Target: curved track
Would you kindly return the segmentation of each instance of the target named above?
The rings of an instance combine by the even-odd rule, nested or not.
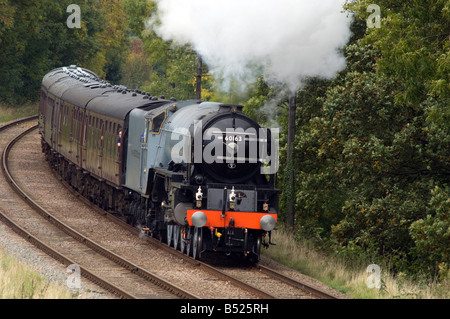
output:
[[[241,290],[245,293],[236,293],[236,297],[226,293],[226,288],[223,295],[214,296],[207,292],[200,298],[224,298],[224,295],[231,298],[262,298],[266,299],[281,298],[337,298],[333,295],[326,293],[305,283],[297,281],[262,265],[251,268],[246,267],[220,268],[193,259],[151,237],[146,237],[145,241],[154,249],[158,249],[160,255],[163,250],[176,258],[175,264],[181,263],[186,267],[191,267],[186,271],[203,273],[202,280],[213,281],[219,280],[230,290],[232,285],[235,290]],[[60,221],[47,210],[42,207],[49,199],[42,195],[35,194],[34,197],[43,197],[39,201],[33,200],[26,190],[20,191],[21,187],[8,172],[8,157],[10,146],[5,150],[2,162],[5,174],[11,179],[11,184],[25,201],[32,207],[38,210],[46,223],[58,224],[59,229],[64,231],[64,236],[69,236],[71,241],[76,241],[103,258],[102,265],[112,263],[116,267],[120,266],[122,270],[127,268],[127,273],[139,278],[135,282],[135,293],[128,292],[111,284],[111,279],[104,280],[94,272],[82,266],[81,274],[122,298],[198,298],[198,295],[186,291],[164,279],[155,273],[151,273],[144,268],[137,265],[137,260],[133,257],[124,258],[122,252],[114,253],[112,248],[103,247],[87,236]],[[0,217],[29,240],[52,256],[66,265],[75,264],[74,258],[79,258],[80,252],[75,253],[73,259],[50,249],[34,235],[24,229],[13,221],[6,221],[7,217]],[[73,193],[74,197],[84,201],[93,210],[99,213],[100,219],[105,228],[112,229],[111,222],[119,225],[129,233],[133,233],[137,238],[141,235],[139,230],[130,226],[113,216],[97,207],[93,207],[90,202],[85,199],[66,185]],[[146,292],[141,286],[144,281],[150,282],[152,286],[164,287],[158,292]],[[180,272],[179,283],[183,288],[186,284],[182,279],[186,276]],[[64,183],[58,175],[52,170],[57,179]],[[5,131],[7,127],[1,127],[0,131]],[[58,239],[58,241],[67,241],[70,239]],[[153,266],[152,270],[158,270]],[[125,281],[122,277],[119,281]]]
[[[42,207],[25,192],[19,185],[11,172],[8,157],[15,143],[27,134],[35,130],[37,125],[24,130],[5,146],[2,153],[2,171],[5,178],[17,194],[33,209],[23,213],[27,216],[17,214],[9,215],[1,211],[0,218],[16,232],[55,259],[66,265],[79,265],[82,276],[86,278],[121,298],[135,299],[140,298],[197,298],[197,297],[122,258],[99,245],[56,218],[49,212]],[[35,120],[35,116],[3,126],[0,131],[3,132],[20,124]],[[48,243],[56,241],[65,245],[55,245],[59,248],[54,248]],[[98,266],[95,271],[89,269],[87,265],[91,267]],[[78,260],[72,259],[75,254]],[[129,273],[123,272],[124,267]],[[86,245],[91,249],[86,251]],[[41,217],[37,218],[36,213]],[[17,212],[17,208],[12,210]]]

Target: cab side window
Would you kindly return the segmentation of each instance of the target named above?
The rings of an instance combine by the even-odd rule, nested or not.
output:
[[[166,117],[166,111],[165,111],[161,113],[152,118],[152,122],[151,131],[152,134],[159,134],[162,126],[165,121]]]

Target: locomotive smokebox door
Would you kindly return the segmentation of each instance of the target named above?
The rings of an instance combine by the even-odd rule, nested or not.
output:
[[[236,204],[234,209],[237,211],[244,211],[248,212],[253,211],[257,211],[257,194],[255,190],[249,190],[235,189],[236,194]],[[208,192],[207,205],[208,209],[217,210],[221,210],[223,203],[223,189],[215,188],[208,188]],[[232,190],[228,188],[226,198],[228,199],[230,194]]]

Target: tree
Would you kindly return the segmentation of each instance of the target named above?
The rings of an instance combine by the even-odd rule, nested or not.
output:
[[[121,0],[100,0],[97,9],[104,24],[103,29],[92,37],[96,45],[99,49],[95,55],[85,61],[85,66],[95,72],[101,77],[113,83],[118,84],[121,79],[121,72],[120,68],[122,64],[126,50],[126,16]]]
[[[415,276],[433,276],[438,271],[445,275],[448,269],[449,217],[448,199],[450,179],[450,144],[448,110],[448,48],[449,36],[448,1],[425,1],[426,5],[417,1],[378,1],[382,11],[381,29],[367,29],[365,23],[369,14],[366,10],[371,1],[353,1],[345,7],[357,13],[352,27],[355,34],[345,49],[347,67],[332,81],[310,79],[305,88],[297,92],[295,164],[296,229],[304,236],[315,239],[317,244],[351,260],[364,257],[373,262],[384,258],[389,260],[393,270],[405,272]],[[277,94],[259,82],[245,111],[262,119],[266,118],[258,113],[255,106],[268,101]],[[283,100],[278,107],[278,121],[285,132],[287,125],[287,113]],[[279,174],[278,183],[283,192],[289,191],[284,185],[283,174]],[[285,167],[285,149],[281,148],[281,167]],[[282,131],[280,145],[284,145]]]
[[[373,46],[379,53],[375,69],[377,78],[383,81],[390,81],[394,86],[390,108],[402,115],[393,123],[389,124],[388,128],[398,127],[390,143],[383,141],[373,153],[382,155],[382,159],[373,164],[383,173],[379,182],[372,184],[386,187],[386,195],[379,194],[371,203],[363,204],[367,194],[359,201],[348,201],[344,207],[348,212],[345,219],[334,228],[334,233],[354,241],[371,241],[365,235],[378,238],[383,245],[377,252],[401,255],[396,266],[417,273],[421,272],[433,274],[439,265],[448,265],[448,257],[449,227],[446,221],[450,215],[449,206],[437,198],[449,193],[450,169],[449,135],[450,121],[450,58],[449,54],[450,42],[450,2],[442,0],[412,1],[386,1],[377,1],[382,10],[381,28],[368,29],[361,43]],[[348,5],[362,20],[367,16],[366,9],[371,1],[358,1]],[[365,223],[355,227],[348,227],[356,218]],[[390,220],[386,225],[376,225],[376,219],[384,223]],[[341,231],[347,228],[347,233]]]
[[[27,1],[19,0],[14,2],[2,0],[1,4],[0,43],[1,47],[0,54],[0,98],[9,103],[21,103],[27,100],[36,100],[42,77],[51,69],[58,66],[72,64],[80,64],[94,57],[100,49],[100,47],[94,36],[102,30],[102,19],[95,1],[85,1],[80,5],[82,12],[81,28],[71,29],[67,27],[66,22],[68,15],[66,11],[67,7],[71,2],[67,0],[57,2],[49,0],[38,1],[34,0]]]
[[[147,61],[147,55],[143,48],[143,42],[138,37],[130,38],[129,52],[124,62],[125,67],[123,67],[122,76],[122,84],[130,88],[140,88],[149,85],[150,75],[152,70],[150,66]]]
[[[152,71],[150,77],[150,84],[143,89],[148,91],[153,95],[164,95],[167,97],[174,97],[178,99],[190,99],[195,98],[195,80],[197,72],[198,55],[188,46],[177,46],[176,44],[164,41],[160,38],[152,31],[150,29],[144,37],[145,49],[148,55],[148,62],[152,67]]]
[[[154,2],[145,0],[122,0],[125,12],[127,16],[127,22],[128,28],[132,36],[138,37],[142,36],[142,33],[145,29],[145,23],[149,18],[152,12],[154,12],[155,6]]]
[[[376,1],[381,8],[382,22],[380,28],[368,29],[364,42],[373,44],[382,55],[377,63],[377,70],[381,73],[402,84],[402,90],[396,95],[396,102],[416,107],[425,102],[428,109],[427,119],[448,129],[450,128],[450,32],[450,4],[449,0],[401,1],[393,2],[389,0]],[[364,18],[368,15],[366,8],[372,1],[364,0],[348,4],[347,8],[355,12],[359,17]]]

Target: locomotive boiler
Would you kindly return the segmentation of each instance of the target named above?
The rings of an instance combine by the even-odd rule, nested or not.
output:
[[[242,106],[195,100],[180,101],[152,96],[148,93],[108,83],[90,71],[73,65],[53,70],[43,77],[39,110],[39,131],[42,137],[42,149],[48,161],[69,184],[84,196],[102,208],[125,219],[132,225],[195,258],[201,258],[204,252],[244,255],[259,261],[261,246],[269,246],[271,233],[277,221],[279,191],[274,185],[278,156],[278,143],[276,131],[263,128],[242,112]]]

